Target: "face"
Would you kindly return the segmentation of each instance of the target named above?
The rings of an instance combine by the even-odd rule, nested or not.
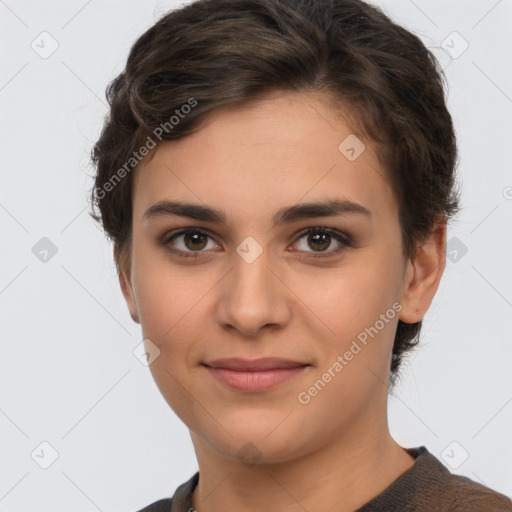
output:
[[[352,128],[317,94],[281,93],[245,107],[215,111],[199,131],[184,138],[159,144],[150,160],[136,172],[133,192],[133,233],[131,267],[120,281],[133,318],[140,321],[148,353],[159,354],[149,367],[165,400],[190,429],[194,443],[225,457],[256,457],[269,462],[286,461],[311,452],[336,439],[356,440],[362,433],[381,426],[385,419],[387,384],[393,340],[398,320],[412,321],[410,287],[415,267],[403,257],[396,199],[370,143],[355,139]],[[272,361],[255,361],[264,358],[286,359],[287,363]]]

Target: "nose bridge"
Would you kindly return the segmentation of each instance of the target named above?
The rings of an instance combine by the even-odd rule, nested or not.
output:
[[[282,295],[284,291],[282,286],[269,268],[272,264],[269,253],[251,237],[247,237],[237,248],[234,256],[233,269],[226,282],[226,287],[219,310],[219,322],[225,325],[229,324],[245,334],[253,334],[266,324],[281,324],[285,321],[287,312],[286,298]]]
[[[262,292],[270,294],[271,290],[268,282],[268,274],[271,274],[268,268],[269,262],[269,254],[266,250],[255,256],[253,255],[254,249],[247,244],[241,245],[237,249],[237,255],[234,259],[234,267],[231,278],[232,280],[233,293],[240,294],[242,299],[249,295],[255,296]]]

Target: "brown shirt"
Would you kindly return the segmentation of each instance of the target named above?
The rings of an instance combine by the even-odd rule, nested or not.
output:
[[[502,494],[496,492],[466,477],[454,475],[434,456],[424,446],[416,448],[406,449],[415,459],[414,464],[381,493],[354,512],[512,512],[512,501]],[[159,500],[137,512],[193,512],[192,501],[192,494],[199,480],[199,472],[196,472],[189,480],[177,488],[173,497]]]

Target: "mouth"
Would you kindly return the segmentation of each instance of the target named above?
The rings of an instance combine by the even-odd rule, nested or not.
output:
[[[263,358],[254,360],[250,360],[238,358],[228,358],[202,363],[212,376],[224,385],[232,389],[245,392],[262,392],[273,388],[291,379],[304,371],[311,366],[310,364],[281,358]]]

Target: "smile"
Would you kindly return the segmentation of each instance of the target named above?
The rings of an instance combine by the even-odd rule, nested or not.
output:
[[[210,363],[204,363],[203,365],[210,373],[214,378],[229,388],[244,392],[262,392],[273,388],[291,379],[305,370],[305,369],[311,365],[294,361],[275,358],[267,358],[251,361],[240,359],[227,359],[214,361]]]

